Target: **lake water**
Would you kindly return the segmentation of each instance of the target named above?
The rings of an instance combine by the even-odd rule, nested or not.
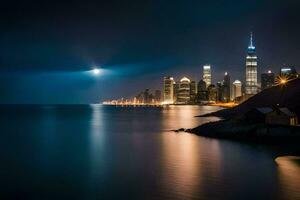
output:
[[[1,159],[1,196],[12,199],[206,199],[300,199],[300,164],[292,157],[283,157],[275,160],[276,148],[272,148],[230,141],[206,138],[186,133],[176,133],[170,130],[181,128],[191,128],[205,122],[217,120],[217,118],[197,118],[193,116],[217,110],[218,107],[198,106],[142,107],[119,107],[95,105],[28,106],[0,106],[1,133],[0,137]]]

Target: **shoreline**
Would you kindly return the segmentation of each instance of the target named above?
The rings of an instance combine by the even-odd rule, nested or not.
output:
[[[228,120],[218,120],[220,121],[210,122],[206,123],[194,128],[188,129],[181,128],[173,131],[179,134],[185,132],[183,133],[193,134],[202,137],[221,140],[229,141],[247,145],[256,146],[256,145],[261,147],[274,149],[277,151],[273,155],[274,159],[281,156],[296,156],[300,157],[300,126],[291,127],[285,126],[276,125],[254,124],[250,124],[235,122]]]
[[[224,139],[239,141],[249,143],[273,144],[294,143],[300,144],[300,126],[292,126],[274,125],[270,125],[255,123],[250,123],[228,120],[219,119],[219,121],[211,122],[206,123],[201,125],[194,128],[186,129],[180,128],[182,129],[175,130],[175,132],[185,132],[209,138]]]

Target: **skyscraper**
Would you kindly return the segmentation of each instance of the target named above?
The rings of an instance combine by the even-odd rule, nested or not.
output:
[[[164,102],[162,103],[167,104],[173,104],[174,102],[174,78],[172,77],[164,77],[163,90],[163,98]]]
[[[223,102],[229,102],[230,100],[230,77],[228,73],[226,72],[225,72],[223,84]]]
[[[155,101],[158,102],[156,103],[161,102],[161,91],[159,90],[155,90]]]
[[[211,85],[207,87],[208,97],[208,101],[211,102],[216,102],[217,100],[217,96],[218,94],[217,89],[215,85],[211,84]]]
[[[206,82],[201,79],[198,83],[197,88],[197,102],[200,103],[204,101],[207,101],[207,89]]]
[[[144,103],[144,93],[142,92],[138,94],[135,98],[135,100],[139,103]]]
[[[207,82],[206,83],[207,88],[210,84],[211,86],[211,66],[209,65],[204,65],[203,68],[203,81]]]
[[[263,90],[273,86],[275,82],[275,77],[274,72],[273,74],[270,70],[266,73],[262,73],[261,76],[261,89]]]
[[[251,34],[250,41],[247,52],[246,61],[246,84],[245,91],[246,95],[253,95],[257,93],[257,62],[256,49],[254,45],[253,46],[253,41],[252,32]]]
[[[183,77],[180,81],[178,86],[177,101],[176,103],[179,104],[188,104],[190,101],[190,95],[191,83],[190,79],[189,79],[185,77]]]
[[[237,100],[235,99],[242,96],[242,85],[241,81],[237,80],[236,79],[233,83],[233,96],[232,94],[233,100]]]
[[[177,101],[177,96],[179,84],[174,81],[173,84],[173,102],[176,103]]]
[[[190,86],[190,104],[195,104],[196,102],[197,88],[196,82],[195,81],[191,81]]]
[[[216,89],[217,93],[217,96],[216,101],[221,102],[223,102],[223,91],[224,93],[223,86],[223,81],[218,81],[216,85],[217,85]]]
[[[146,89],[143,93],[143,95],[144,103],[147,104],[151,103],[151,101],[149,89]]]
[[[298,77],[298,75],[296,69],[293,67],[281,67],[280,70],[280,75],[281,77],[285,77],[289,79],[292,79]]]

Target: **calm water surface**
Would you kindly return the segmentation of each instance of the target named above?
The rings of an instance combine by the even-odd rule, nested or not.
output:
[[[169,130],[181,128],[190,128],[209,121],[217,120],[217,118],[194,118],[193,116],[216,110],[216,107],[180,106],[172,106],[164,108],[118,107],[95,105],[51,106],[31,106],[0,106],[1,132],[0,136],[1,160],[1,196],[12,199],[300,199],[300,167],[299,162],[294,161],[294,157],[286,157],[274,159],[275,150],[257,145],[251,145],[223,140],[205,138],[185,133],[175,133]]]

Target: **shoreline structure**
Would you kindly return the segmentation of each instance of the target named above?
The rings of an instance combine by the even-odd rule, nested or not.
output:
[[[246,119],[246,114],[253,109],[265,107],[274,108],[276,107],[287,108],[297,115],[298,117],[300,113],[300,79],[298,78],[288,82],[284,85],[278,85],[265,90],[253,96],[236,107],[224,109],[219,111],[202,115],[195,117],[209,117],[211,116],[218,117],[222,120],[215,122],[210,122],[191,129],[179,129],[175,132],[179,132],[183,131],[201,136],[215,138],[221,138],[235,140],[241,140],[246,142],[271,143],[300,143],[300,126],[280,125],[262,123],[262,122],[252,122]]]

